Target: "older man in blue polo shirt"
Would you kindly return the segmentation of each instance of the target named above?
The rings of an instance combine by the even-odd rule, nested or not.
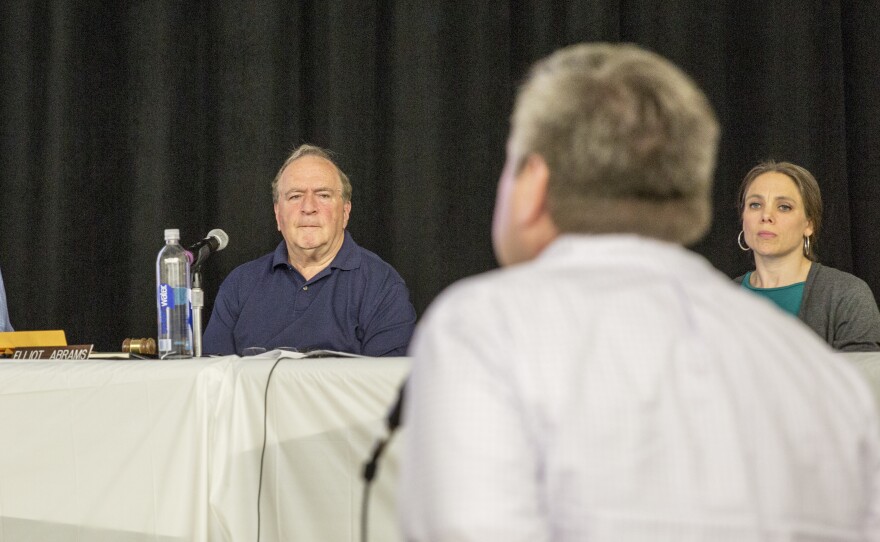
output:
[[[284,239],[273,252],[236,268],[221,285],[202,341],[205,354],[240,354],[248,347],[294,347],[301,351],[324,349],[370,356],[405,356],[416,318],[406,285],[398,273],[375,254],[357,245],[346,228],[351,210],[351,185],[347,177],[332,160],[328,152],[316,146],[304,145],[295,150],[281,167],[272,184],[274,207],[277,226]]]

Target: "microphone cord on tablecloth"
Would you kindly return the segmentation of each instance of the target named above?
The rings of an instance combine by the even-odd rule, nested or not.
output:
[[[268,393],[271,380],[274,371],[282,359],[291,359],[280,357],[274,362],[267,377],[264,395],[263,432],[263,439],[260,459],[259,478],[257,498],[257,532],[256,541],[259,542],[261,535],[261,495],[263,476],[264,463],[267,440],[268,397]]]
[[[405,396],[406,380],[399,388],[398,397],[386,418],[387,435],[377,441],[370,458],[364,467],[363,475],[364,483],[361,511],[361,542],[367,542],[368,536],[368,516],[370,488],[378,470],[378,464],[380,457],[401,424],[401,417],[402,407]],[[259,542],[261,537],[261,497],[268,428],[268,393],[273,373],[282,359],[292,359],[279,357],[273,364],[268,374],[264,392],[263,435],[261,450],[257,499],[257,534],[256,541]]]

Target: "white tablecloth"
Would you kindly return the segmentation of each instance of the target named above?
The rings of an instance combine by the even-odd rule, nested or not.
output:
[[[0,361],[0,541],[68,542],[229,541],[257,540],[257,494],[259,486],[264,414],[268,429],[259,512],[261,541],[358,541],[362,489],[361,470],[376,437],[384,434],[384,419],[410,366],[407,358],[357,359],[281,359],[268,386],[268,409],[263,409],[268,375],[280,351],[257,358],[225,358],[165,361]],[[392,444],[383,458],[370,500],[370,542],[399,541],[394,514],[397,472],[396,445]],[[860,368],[880,398],[880,354],[848,354],[843,357]]]
[[[361,470],[376,437],[383,434],[383,420],[409,367],[408,358],[364,358],[282,359],[274,371],[268,391],[268,410],[264,409],[267,377],[280,351],[256,358],[223,358],[165,361],[0,361],[0,541],[225,541],[256,540],[260,516],[260,541],[358,541],[362,487]],[[370,541],[398,540],[394,515],[395,457],[394,448],[384,460],[370,500]],[[259,514],[257,507],[264,416],[268,427]]]

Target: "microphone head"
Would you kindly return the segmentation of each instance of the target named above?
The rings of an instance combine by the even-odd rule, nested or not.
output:
[[[210,238],[212,237],[217,239],[218,243],[216,251],[221,251],[228,245],[229,237],[227,233],[221,229],[217,228],[210,231],[207,237]]]

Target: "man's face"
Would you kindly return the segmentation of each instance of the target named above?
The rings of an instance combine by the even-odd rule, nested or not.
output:
[[[281,173],[278,184],[278,200],[274,207],[277,226],[286,241],[290,259],[304,254],[311,257],[337,253],[341,247],[352,204],[342,200],[342,186],[337,170],[331,162],[321,157],[308,155],[291,162]]]

